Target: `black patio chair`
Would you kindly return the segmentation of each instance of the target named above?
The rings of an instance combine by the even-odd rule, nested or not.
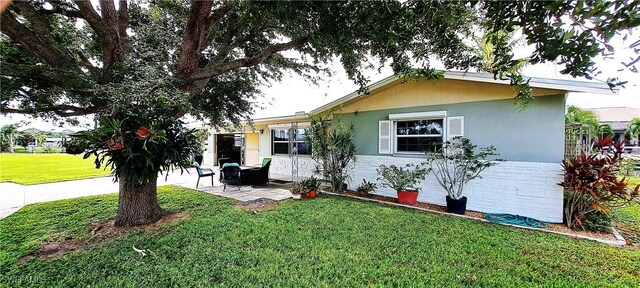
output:
[[[270,158],[269,160],[264,162],[262,167],[243,170],[243,173],[247,174],[247,178],[249,179],[250,185],[255,186],[265,185],[269,183],[269,178]]]
[[[232,158],[228,158],[224,157],[226,158],[219,158],[218,161],[218,168],[219,166],[221,171],[223,166],[226,163],[234,163],[234,160]],[[222,181],[222,172],[220,175],[220,181]]]
[[[223,190],[223,191],[226,190],[227,183],[232,183],[232,181],[234,181],[238,188],[238,190],[240,190],[241,182],[241,175],[240,171],[241,171],[240,167],[236,166],[228,166],[221,169],[222,181],[224,185]]]
[[[203,168],[196,162],[193,163],[193,164],[196,169],[198,174],[198,178],[196,186],[197,189],[199,185],[200,178],[205,177],[211,177],[211,182],[213,187],[214,185],[214,178],[213,178],[215,174],[211,168]]]

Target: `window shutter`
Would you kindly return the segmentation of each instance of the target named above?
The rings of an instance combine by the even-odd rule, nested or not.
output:
[[[456,116],[454,117],[447,117],[447,124],[446,131],[447,135],[447,139],[449,142],[452,138],[460,136],[464,136],[464,116]]]
[[[379,154],[391,154],[391,121],[385,120],[383,121],[379,121]]]

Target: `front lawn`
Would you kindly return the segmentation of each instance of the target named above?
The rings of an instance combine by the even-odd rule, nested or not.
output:
[[[111,173],[102,169],[96,169],[92,158],[83,160],[82,155],[58,154],[14,154],[2,153],[0,156],[0,182],[12,182],[25,185],[29,185],[90,178],[97,177],[106,176]]]
[[[616,209],[614,212],[613,217],[615,227],[618,229],[625,238],[630,240],[636,244],[640,244],[640,202],[638,202],[626,207]],[[633,187],[640,184],[640,177],[629,177],[629,182]]]
[[[96,242],[88,230],[89,224],[115,217],[117,198],[115,194],[30,205],[0,222],[0,274],[3,278],[43,287],[100,286],[104,287],[127,286],[145,287],[267,286],[293,287],[310,286],[350,287],[372,285],[458,287],[466,286],[503,287],[541,286],[550,287],[636,287],[640,280],[640,251],[575,240],[560,236],[391,207],[349,199],[325,196],[314,200],[281,202],[276,209],[262,212],[242,211],[234,209],[234,201],[182,188],[166,186],[160,188],[159,197],[162,207],[171,212],[186,211],[194,218],[166,225],[160,230],[134,229],[121,238],[111,238]],[[20,257],[36,251],[42,242],[78,238],[89,244],[84,251],[71,253],[54,260],[37,260],[17,261]],[[142,257],[133,247],[151,250],[150,256]]]

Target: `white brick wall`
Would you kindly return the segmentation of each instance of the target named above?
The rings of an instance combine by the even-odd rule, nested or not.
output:
[[[562,222],[563,204],[563,188],[556,184],[562,181],[562,171],[560,164],[550,163],[505,161],[487,169],[480,175],[484,178],[473,180],[466,185],[464,194],[468,199],[467,209],[489,213],[507,213],[530,217],[544,221],[558,223]],[[376,168],[382,164],[391,165],[404,165],[408,163],[418,163],[425,162],[424,158],[407,158],[403,157],[359,155],[348,187],[353,189],[364,179],[373,182],[377,182]],[[431,173],[421,186],[422,190],[417,201],[446,206],[446,192],[438,184]],[[380,187],[373,193],[396,198],[397,194],[394,190]]]
[[[274,156],[261,157],[264,158],[272,158],[271,165],[270,163],[270,174],[291,175],[292,171],[292,162],[290,156],[284,156],[272,155]],[[313,172],[315,169],[316,162],[308,156],[298,156],[298,163],[299,171],[298,173],[299,177],[308,177],[313,176]]]

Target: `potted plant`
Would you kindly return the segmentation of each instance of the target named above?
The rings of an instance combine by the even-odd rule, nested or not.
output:
[[[306,199],[307,197],[302,195],[304,194],[302,193],[303,189],[301,183],[296,181],[297,182],[292,182],[291,188],[289,189],[292,194],[300,194],[302,199]]]
[[[448,212],[463,215],[466,210],[467,198],[463,194],[465,184],[474,179],[481,178],[480,173],[486,169],[497,164],[497,161],[505,161],[499,158],[489,162],[486,158],[492,156],[497,156],[495,146],[490,146],[479,149],[478,153],[473,151],[477,146],[473,145],[469,139],[462,137],[456,137],[449,141],[445,142],[442,146],[434,152],[426,152],[428,159],[426,163],[434,173],[436,179],[438,183],[447,193],[446,200]]]
[[[208,131],[206,130],[201,129],[196,131],[195,134],[199,142],[195,150],[194,160],[200,165],[202,165],[204,152],[205,152],[205,144],[207,140],[208,136]]]
[[[365,179],[363,179],[363,181],[356,189],[356,193],[360,196],[368,196],[370,192],[371,192],[376,189],[377,189],[377,185],[374,183],[370,182]]]
[[[197,147],[196,145],[195,152],[194,161],[198,163],[201,166],[204,158],[203,156],[204,150],[204,146],[202,145],[198,145]]]
[[[300,184],[302,188],[302,193],[303,197],[310,198],[315,198],[320,184],[318,180],[314,177],[309,177],[311,178],[307,178],[300,181]]]
[[[379,176],[377,180],[382,182],[383,187],[395,189],[397,192],[398,202],[402,204],[414,205],[417,203],[417,199],[420,188],[417,186],[420,182],[425,180],[425,178],[429,172],[429,170],[420,164],[414,164],[410,163],[403,167],[381,165],[377,170]]]

